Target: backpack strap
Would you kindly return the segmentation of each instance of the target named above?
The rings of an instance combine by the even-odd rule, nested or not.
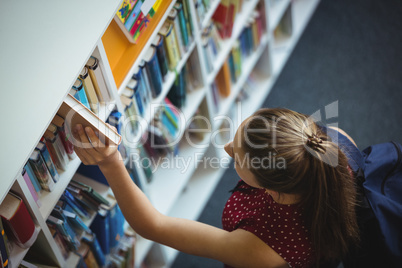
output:
[[[339,132],[331,128],[328,128],[324,126],[319,126],[323,132],[327,134],[332,140],[335,144],[337,144],[344,154],[347,156],[350,168],[357,174],[364,171],[364,157],[361,151],[355,146],[353,142],[349,140],[346,136]]]

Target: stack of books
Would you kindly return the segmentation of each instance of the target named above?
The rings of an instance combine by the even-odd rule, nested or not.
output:
[[[116,248],[120,239],[124,234],[123,226],[124,224],[124,218],[120,209],[114,197],[110,195],[104,197],[90,186],[77,180],[73,179],[70,183],[55,207],[52,211],[46,222],[60,250],[66,259],[72,252],[81,256],[86,263],[96,262],[98,266],[105,266],[109,261],[109,255],[112,249]]]

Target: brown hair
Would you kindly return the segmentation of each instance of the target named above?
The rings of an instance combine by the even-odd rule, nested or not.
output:
[[[249,169],[255,176],[260,186],[280,193],[297,194],[300,198],[299,206],[302,206],[305,224],[310,232],[313,249],[316,254],[318,266],[319,261],[339,259],[347,253],[350,242],[358,242],[358,229],[355,211],[355,205],[356,193],[354,181],[348,169],[348,161],[344,153],[330,139],[314,121],[307,116],[287,109],[279,108],[275,109],[260,109],[247,120],[243,131],[260,129],[260,131],[247,132],[242,144],[245,152],[249,153],[250,157],[263,157],[270,154],[278,158],[282,157],[286,162],[286,168],[281,169],[275,168],[253,168]],[[256,149],[256,144],[264,148]],[[262,129],[266,129],[265,133],[261,135]]]

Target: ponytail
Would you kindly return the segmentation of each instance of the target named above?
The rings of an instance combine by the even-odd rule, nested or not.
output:
[[[299,204],[303,210],[305,225],[309,230],[318,265],[320,261],[341,259],[347,253],[351,243],[358,241],[358,227],[355,213],[356,191],[353,178],[348,168],[348,161],[345,155],[315,123],[305,115],[285,109],[260,109],[248,121],[248,129],[257,129],[270,128],[266,135],[256,134],[247,136],[251,143],[243,143],[244,148],[250,155],[260,157],[272,153],[286,160],[286,169],[251,169],[260,186],[280,193],[295,194],[299,196]],[[271,145],[263,149],[254,149],[252,145],[269,144]]]

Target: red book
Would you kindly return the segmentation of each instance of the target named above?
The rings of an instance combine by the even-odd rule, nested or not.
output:
[[[9,239],[13,240],[17,245],[23,248],[29,248],[35,241],[37,237],[38,233],[35,228],[35,225],[22,199],[18,196],[11,192],[9,192],[0,206],[0,213],[4,226],[6,232],[9,236]]]
[[[229,9],[230,1],[228,0],[222,0],[216,10],[212,18],[214,21],[217,27],[218,31],[222,38],[226,38],[226,26],[228,21]]]

